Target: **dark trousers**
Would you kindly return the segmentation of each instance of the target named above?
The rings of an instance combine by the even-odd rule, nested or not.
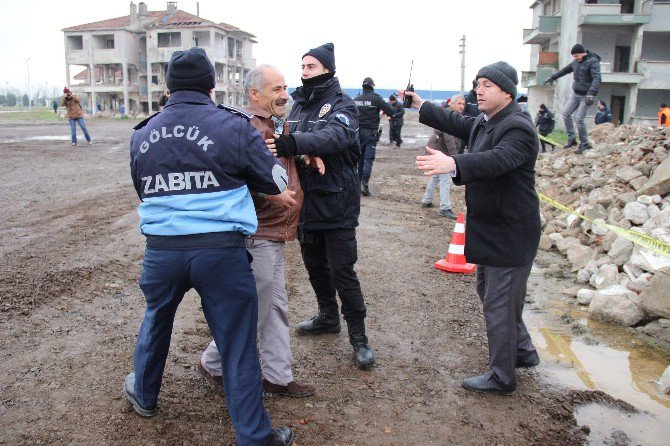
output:
[[[402,144],[401,131],[403,125],[402,123],[396,124],[395,125],[392,121],[390,124],[390,134],[389,139],[390,137],[390,143],[394,143],[395,142],[397,146],[401,146],[399,145]]]
[[[187,291],[193,288],[199,293],[204,314],[221,356],[225,394],[231,420],[236,430],[237,445],[264,445],[269,443],[272,433],[270,420],[263,404],[260,368],[256,344],[257,318],[258,305],[255,284],[246,248],[229,248],[198,249],[181,251],[146,249],[141,272],[140,285],[146,299],[146,311],[140,328],[134,355],[135,391],[138,401],[145,406],[154,406],[157,401],[170,343],[173,324],[178,305]]]
[[[377,137],[377,130],[359,129],[359,139],[361,151],[361,156],[358,162],[358,168],[359,178],[364,181],[368,181],[371,176],[372,169],[376,153]]]
[[[299,238],[303,260],[308,273],[310,282],[315,292],[320,312],[335,316],[339,315],[336,294],[340,296],[342,313],[347,321],[362,319],[366,317],[366,309],[359,281],[354,266],[357,260],[357,244],[355,236],[355,229],[338,229],[318,231],[305,231],[301,229]]]
[[[542,152],[545,152],[546,145],[550,145],[552,152],[555,147],[553,144],[543,141],[545,140],[540,139],[540,141]],[[546,134],[540,134],[545,137],[549,134],[548,133]]]
[[[533,345],[522,318],[522,314],[525,298],[527,283],[531,268],[533,263],[518,267],[498,267],[482,265],[477,265],[477,292],[483,304],[483,312],[485,318],[489,350],[489,365],[494,378],[502,385],[506,387],[516,387],[516,379],[515,370],[517,359],[527,361],[537,358],[537,353]]]

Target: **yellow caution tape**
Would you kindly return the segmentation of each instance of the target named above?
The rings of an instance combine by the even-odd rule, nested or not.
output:
[[[558,143],[543,136],[538,133],[538,135],[539,139],[544,141],[552,145],[557,147],[562,145]]]
[[[662,241],[642,233],[605,223],[596,222],[543,194],[537,191],[540,200],[554,207],[567,213],[575,215],[593,224],[607,229],[646,249],[664,257],[670,258],[670,243]]]

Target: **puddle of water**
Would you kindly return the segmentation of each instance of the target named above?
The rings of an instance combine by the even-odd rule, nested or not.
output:
[[[572,389],[583,390],[600,390],[647,413],[627,414],[613,408],[595,404],[585,406],[578,409],[575,414],[578,424],[590,426],[592,432],[589,437],[590,444],[630,444],[616,442],[617,431],[622,431],[635,444],[669,444],[659,439],[670,436],[670,396],[660,393],[657,382],[670,362],[667,355],[649,347],[624,328],[589,320],[587,314],[568,302],[572,299],[561,295],[560,290],[573,285],[570,281],[542,277],[542,270],[534,267],[529,280],[529,290],[537,304],[527,305],[524,317],[534,342],[543,360],[541,368],[549,381]]]
[[[577,409],[574,415],[579,426],[587,425],[590,427],[589,440],[591,444],[600,445],[658,445],[667,444],[667,427],[663,428],[656,418],[644,413],[628,414],[616,409],[598,404],[588,404]],[[606,426],[617,426],[614,430],[602,428]]]
[[[41,140],[50,141],[70,141],[70,136],[68,135],[64,135],[66,136],[37,136],[27,137],[23,138],[23,140],[32,141],[43,141]]]

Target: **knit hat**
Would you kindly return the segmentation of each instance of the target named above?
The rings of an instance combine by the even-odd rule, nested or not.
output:
[[[363,81],[362,86],[365,87],[373,87],[376,85],[371,77],[366,77]]]
[[[172,55],[168,68],[166,81],[168,89],[172,92],[182,90],[191,90],[198,91],[208,94],[215,86],[215,70],[205,51],[201,48],[194,47],[185,51],[175,51]]]
[[[504,61],[500,61],[486,66],[480,69],[476,76],[476,79],[483,77],[491,81],[504,91],[510,94],[512,98],[516,98],[517,92],[516,86],[518,82],[517,70]]]
[[[309,56],[308,55],[313,57],[320,61],[329,71],[334,73],[336,70],[335,66],[334,47],[334,43],[327,43],[318,47],[311,49],[301,57]]]
[[[64,87],[63,92],[65,94],[70,94],[71,91],[66,87]]]
[[[571,55],[585,53],[586,51],[582,44],[576,44],[572,47],[571,51]]]

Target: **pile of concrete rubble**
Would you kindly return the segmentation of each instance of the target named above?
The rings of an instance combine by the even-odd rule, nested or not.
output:
[[[603,321],[632,327],[658,339],[670,343],[670,259],[638,245],[597,224],[606,223],[642,233],[665,242],[670,241],[670,128],[642,127],[627,125],[615,127],[610,124],[603,124],[590,131],[593,149],[578,156],[570,150],[556,148],[554,153],[540,155],[536,168],[537,172],[536,185],[538,191],[583,215],[594,223],[546,204],[541,204],[543,232],[540,248],[546,251],[556,249],[568,259],[579,286],[574,296],[581,305],[588,306],[589,317]]]

